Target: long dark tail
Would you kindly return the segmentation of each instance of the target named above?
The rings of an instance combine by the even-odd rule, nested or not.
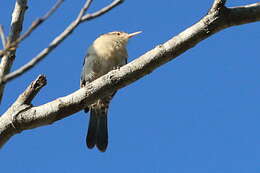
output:
[[[96,145],[99,150],[103,152],[105,152],[108,144],[108,136],[107,117],[108,105],[104,107],[103,106],[101,107],[98,106],[93,108],[90,108],[90,117],[88,131],[86,141],[88,148],[92,148]]]

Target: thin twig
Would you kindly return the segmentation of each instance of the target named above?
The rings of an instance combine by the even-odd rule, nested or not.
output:
[[[3,47],[5,50],[6,45],[6,41],[4,29],[2,25],[0,25],[0,35],[2,42]]]
[[[30,35],[36,28],[50,17],[60,6],[64,1],[65,0],[58,0],[54,6],[42,17],[33,22],[28,30],[21,36],[17,39],[16,44],[20,43],[22,41]]]
[[[114,1],[109,5],[94,13],[86,15],[80,15],[87,10],[91,2],[90,0],[87,0],[85,4],[81,10],[80,11],[78,17],[58,36],[50,43],[48,47],[44,49],[37,55],[29,61],[29,62],[13,72],[10,73],[5,76],[2,82],[3,83],[5,83],[21,75],[32,68],[43,59],[55,48],[66,38],[70,35],[79,24],[85,21],[93,19],[100,16],[101,15],[106,13],[124,1],[122,0],[116,0]],[[82,18],[78,18],[79,16]]]
[[[90,6],[92,2],[92,0],[87,0],[83,7],[80,11],[76,20],[81,20],[81,19],[86,12]]]
[[[6,38],[4,32],[3,26],[1,24],[0,27],[0,35],[3,47],[5,50],[6,44]]]
[[[64,1],[65,0],[58,0],[54,6],[42,17],[35,20],[31,25],[27,31],[16,40],[5,47],[3,51],[2,49],[0,52],[0,57],[4,55],[6,53],[11,49],[15,49],[21,41],[22,42],[25,38],[29,37],[32,32],[51,16],[60,6]]]
[[[104,14],[105,13],[109,11],[113,8],[122,3],[123,3],[124,0],[116,0],[114,1],[109,5],[93,13],[84,15],[81,19],[81,23],[82,22],[89,20],[93,18],[95,18],[99,16]]]

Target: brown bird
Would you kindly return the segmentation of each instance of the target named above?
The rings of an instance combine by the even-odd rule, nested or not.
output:
[[[104,34],[98,37],[88,49],[88,52],[84,60],[81,76],[80,86],[81,88],[85,86],[91,82],[112,70],[120,67],[126,64],[128,56],[126,47],[129,38],[141,33],[141,31],[129,34],[124,32],[115,31]],[[85,109],[86,114],[90,110],[90,116],[88,130],[86,139],[87,147],[92,148],[96,145],[99,150],[103,152],[106,150],[108,143],[108,133],[107,116],[108,112],[109,104],[112,98],[116,92],[110,93],[102,99],[99,99],[94,103]]]

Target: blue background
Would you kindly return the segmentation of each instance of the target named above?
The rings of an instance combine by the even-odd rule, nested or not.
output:
[[[88,172],[99,173],[103,172],[150,173],[188,173],[192,172],[205,173],[260,173],[260,139],[259,135],[260,127],[260,67],[259,45],[260,39],[260,22],[229,28],[214,35],[183,54],[176,59],[156,70],[151,74],[132,84],[120,90],[114,98],[110,107],[109,118],[109,147],[105,153],[101,153],[96,149],[92,150],[86,149],[85,140],[88,118],[82,111],[76,114],[51,125],[25,131],[11,138],[8,142],[0,151],[0,172],[36,173],[57,172],[67,173],[76,172]],[[33,101],[33,105],[40,105],[55,99],[69,94],[79,88],[79,78],[86,49],[98,35],[115,30],[122,30],[128,32],[145,31],[129,42],[129,62],[157,45],[166,41],[202,18],[207,12],[213,1],[182,1],[172,0],[150,1],[127,1],[103,16],[79,26],[72,35],[32,70],[7,85],[0,111],[4,113],[21,92],[40,74],[45,74],[48,79],[48,84]],[[75,18],[85,0],[66,0],[57,12],[19,46],[13,70],[18,68],[38,53]],[[25,18],[24,29],[28,28],[33,20],[41,16],[54,4],[55,0],[36,1],[29,1],[29,7]],[[0,22],[4,27],[7,34],[15,0],[1,2]],[[110,0],[94,1],[89,12],[93,12],[110,3]],[[235,6],[258,2],[252,0],[229,0],[226,6]]]

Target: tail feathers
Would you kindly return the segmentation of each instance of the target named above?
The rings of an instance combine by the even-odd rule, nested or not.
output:
[[[87,145],[87,147],[91,149],[92,148],[95,146],[96,142],[97,127],[98,121],[98,116],[96,116],[92,111],[94,110],[91,110],[90,116],[88,129],[86,141]]]
[[[107,116],[106,114],[102,114],[98,119],[99,119],[98,122],[98,129],[97,138],[96,136],[97,141],[96,143],[97,147],[100,151],[105,152],[106,149],[108,144],[108,135],[107,120]]]
[[[107,108],[91,108],[90,111],[90,117],[88,131],[86,140],[87,146],[88,148],[92,148],[96,145],[99,150],[103,152],[105,152],[108,144],[108,137],[107,118]]]

